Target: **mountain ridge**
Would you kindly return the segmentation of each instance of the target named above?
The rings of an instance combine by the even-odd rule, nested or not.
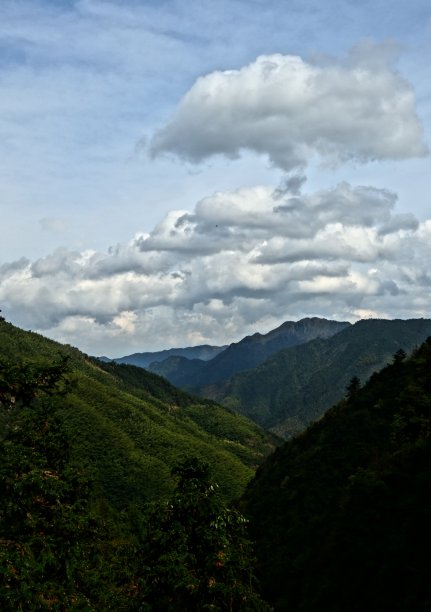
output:
[[[160,351],[150,352],[138,352],[128,355],[111,359],[102,356],[98,358],[103,361],[113,361],[117,363],[124,363],[140,367],[147,368],[152,363],[162,362],[171,357],[180,356],[189,359],[197,359],[205,361],[213,358],[225,349],[227,345],[223,346],[216,346],[206,344],[190,347],[164,349]]]
[[[388,359],[400,348],[409,351],[431,334],[431,319],[391,320],[363,319],[327,339],[318,339],[280,351],[255,368],[238,374],[222,384],[209,386],[201,390],[202,396],[216,400],[228,407],[248,416],[264,427],[283,437],[288,437],[302,431],[311,421],[321,417],[323,413],[341,398],[350,379],[356,375],[364,382],[377,370],[385,366]]]
[[[200,388],[213,384],[232,377],[236,373],[253,368],[281,349],[306,342],[317,337],[329,337],[352,324],[348,322],[333,321],[316,317],[307,317],[297,321],[286,321],[276,328],[265,334],[256,333],[230,345],[223,351],[210,360],[205,362],[193,359],[191,364],[180,358],[170,358],[162,363],[150,365],[150,370],[164,376],[174,384],[183,388],[200,393]]]

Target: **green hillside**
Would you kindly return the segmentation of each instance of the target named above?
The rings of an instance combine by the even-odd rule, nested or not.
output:
[[[404,611],[424,612],[431,609],[430,557],[431,531],[431,337],[407,360],[403,351],[395,355],[393,363],[372,376],[368,384],[360,390],[351,388],[350,395],[304,433],[276,450],[261,467],[248,487],[243,500],[243,510],[249,516],[252,536],[257,542],[259,573],[264,595],[276,610],[293,612]]]
[[[0,324],[0,361],[14,363],[31,362],[52,363],[66,356],[74,387],[63,402],[62,417],[71,445],[73,461],[89,469],[96,485],[109,503],[118,508],[130,506],[140,507],[149,500],[164,497],[172,491],[171,469],[178,462],[192,456],[204,459],[209,463],[225,497],[231,499],[238,497],[263,457],[273,446],[273,441],[258,427],[246,419],[209,401],[197,399],[176,389],[160,377],[133,366],[97,362],[74,348],[62,345],[31,332],[23,331],[2,320]]]
[[[209,385],[218,384],[238,373],[255,367],[279,351],[288,347],[299,345],[316,338],[327,338],[351,325],[346,322],[333,321],[315,317],[305,318],[297,322],[287,321],[277,328],[266,334],[256,333],[243,339],[239,342],[233,343],[209,361],[203,361],[199,359],[187,359],[179,356],[171,357],[160,363],[154,363],[149,366],[150,370],[165,377],[174,384],[182,388],[196,392],[202,395],[201,389]]]
[[[198,359],[192,359],[182,356],[169,356],[166,360],[159,362],[153,362],[148,366],[148,370],[162,376],[168,380],[174,385],[184,390],[188,390],[192,387],[197,388],[199,384],[204,376],[207,363],[212,364],[213,358],[208,362]]]
[[[321,417],[324,412],[341,398],[348,383],[353,376],[358,376],[363,383],[376,371],[386,365],[396,351],[401,348],[408,352],[421,343],[431,334],[431,319],[413,319],[409,320],[362,320],[327,339],[319,339],[281,351],[256,368],[237,375],[228,382],[206,388],[202,393],[249,417],[262,426],[286,438],[301,431],[311,422]]]
[[[171,387],[166,381],[133,368],[108,365],[105,370],[74,349],[60,346],[2,323],[2,344],[4,355],[0,355],[0,608],[3,612],[57,610],[78,610],[88,612],[122,611],[126,612],[194,610],[268,610],[268,606],[261,600],[253,574],[253,554],[245,529],[246,519],[227,502],[240,489],[251,468],[246,465],[260,454],[249,447],[261,443],[254,427],[212,404],[193,404],[193,399]],[[216,471],[225,480],[220,486],[213,478]]]

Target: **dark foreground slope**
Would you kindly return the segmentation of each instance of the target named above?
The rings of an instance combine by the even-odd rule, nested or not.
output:
[[[209,462],[226,498],[234,498],[239,495],[263,456],[271,446],[268,436],[248,420],[213,403],[198,399],[181,392],[159,377],[132,366],[101,363],[88,357],[76,349],[55,342],[33,333],[23,331],[2,320],[0,324],[0,361],[12,363],[28,360],[51,363],[67,356],[74,386],[64,402],[63,416],[74,460],[89,470],[96,484],[108,501],[119,509],[131,505],[140,506],[148,500],[166,496],[172,489],[171,467],[189,456],[199,457]]]
[[[392,364],[372,376],[368,384],[332,409],[304,433],[276,450],[261,467],[247,489],[242,507],[251,520],[251,533],[256,540],[261,579],[266,597],[279,610],[316,612],[375,611],[423,611],[431,609],[431,436],[431,337],[408,360],[399,352]]]
[[[260,364],[280,350],[302,344],[316,338],[329,338],[343,329],[351,325],[347,322],[332,321],[315,317],[305,318],[297,322],[287,321],[277,328],[266,334],[256,333],[230,345],[211,360],[205,362],[198,359],[189,360],[179,356],[174,356],[160,363],[150,364],[149,369],[165,377],[174,384],[183,388],[198,391],[203,387],[229,379],[236,373],[251,369]]]
[[[321,417],[324,412],[341,398],[350,379],[356,375],[363,383],[376,371],[386,365],[396,351],[401,348],[408,352],[423,342],[431,332],[431,319],[413,319],[409,320],[362,320],[327,339],[319,339],[281,351],[255,369],[234,376],[229,382],[205,389],[202,393],[247,416],[264,427],[286,438],[301,431],[311,422]]]

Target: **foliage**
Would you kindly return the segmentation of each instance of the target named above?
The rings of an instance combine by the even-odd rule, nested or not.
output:
[[[165,377],[174,384],[182,388],[192,390],[205,397],[206,393],[203,389],[214,384],[219,385],[238,373],[255,367],[282,349],[304,343],[317,337],[321,338],[331,336],[351,324],[344,322],[331,321],[317,318],[305,318],[297,322],[287,321],[277,328],[264,335],[258,333],[246,337],[237,343],[233,343],[209,361],[203,361],[199,359],[187,359],[183,357],[171,357],[160,363],[154,363],[149,366],[151,370]]]
[[[244,468],[256,462],[257,449],[247,445],[247,436],[263,447],[267,437],[248,421],[210,402],[194,406],[193,398],[173,388],[165,381],[130,366],[111,366],[103,369],[71,347],[54,346],[60,350],[57,364],[47,360],[51,342],[21,331],[3,322],[3,338],[17,337],[17,345],[38,353],[38,358],[8,361],[3,357],[0,362],[0,609],[9,612],[20,610],[158,610],[267,610],[254,590],[249,543],[244,534],[245,519],[235,510],[229,509],[217,486],[209,478],[209,466],[196,458],[167,473],[169,463],[197,449],[200,456],[208,456],[221,471],[226,470],[225,493],[245,485]],[[169,497],[169,485],[179,479],[178,486],[169,503],[157,501],[144,513],[149,498]],[[211,419],[205,418],[205,410],[213,411]],[[6,342],[4,353],[12,346]],[[236,447],[233,453],[227,442]]]
[[[210,397],[252,419],[257,423],[284,438],[288,438],[303,431],[309,423],[321,417],[327,410],[344,396],[346,388],[353,376],[364,382],[374,373],[390,362],[393,354],[402,347],[408,352],[422,343],[431,332],[431,319],[414,319],[409,320],[362,320],[327,339],[319,339],[281,351],[256,368],[233,377],[228,383],[203,390],[203,395]],[[403,351],[396,357],[402,360]]]
[[[155,504],[149,514],[145,527],[145,534],[140,554],[140,560],[145,571],[145,579],[141,594],[143,609],[166,611],[181,611],[188,612],[204,610],[224,611],[243,610],[269,610],[268,606],[260,599],[255,590],[255,580],[251,570],[252,564],[251,547],[245,533],[245,519],[237,510],[228,508],[219,493],[217,485],[210,478],[209,465],[194,458],[182,463],[173,470],[173,474],[179,478],[175,492],[168,502]]]
[[[195,398],[176,389],[162,378],[133,366],[101,363],[85,355],[72,347],[54,342],[38,334],[23,331],[4,321],[0,325],[0,360],[9,360],[14,365],[7,378],[24,377],[28,382],[28,392],[31,397],[32,362],[52,363],[52,359],[56,357],[59,368],[66,357],[73,384],[58,409],[70,444],[70,460],[90,472],[99,496],[106,498],[109,504],[119,510],[135,507],[143,508],[148,501],[169,496],[175,484],[170,471],[176,463],[191,455],[207,460],[212,466],[224,497],[228,499],[235,499],[241,494],[255,467],[274,446],[274,441],[253,423],[211,402]],[[0,414],[0,436],[14,419],[14,413],[2,410]],[[220,424],[220,433],[213,426],[215,415]]]
[[[258,576],[262,583],[264,594],[277,610],[308,611],[330,610],[334,612],[373,610],[422,611],[431,609],[430,563],[431,528],[431,337],[409,359],[397,351],[392,364],[372,376],[368,383],[337,405],[304,433],[278,449],[257,472],[243,499],[242,508],[250,520],[250,533],[255,540],[258,559]]]
[[[66,357],[61,360],[59,364],[50,364],[43,367],[39,364],[29,363],[17,363],[11,364],[0,361],[0,406],[8,411],[14,408],[19,408],[25,406],[30,406],[37,396],[43,394],[58,394],[67,392],[67,389],[70,384],[70,380],[66,379],[64,375],[67,369],[68,358]]]
[[[98,528],[88,512],[89,483],[82,472],[68,466],[68,445],[56,410],[68,384],[64,377],[66,361],[53,365],[0,363],[0,410],[8,415],[0,444],[0,608],[5,611],[73,608],[92,609],[87,590],[89,586],[86,571],[96,555],[94,543]]]
[[[349,382],[349,383],[346,388],[346,398],[349,399],[353,399],[357,394],[361,386],[361,384],[360,380],[357,376],[353,376]]]

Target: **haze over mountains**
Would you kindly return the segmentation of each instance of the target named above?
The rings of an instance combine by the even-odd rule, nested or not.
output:
[[[222,346],[198,345],[199,346],[180,348],[173,348],[155,352],[148,352],[136,353],[122,357],[116,358],[111,360],[107,358],[107,361],[114,361],[117,363],[122,363],[134,365],[140,367],[146,368],[155,362],[162,362],[172,357],[183,357],[189,360],[194,359],[205,361],[212,359],[226,348],[226,346]]]

